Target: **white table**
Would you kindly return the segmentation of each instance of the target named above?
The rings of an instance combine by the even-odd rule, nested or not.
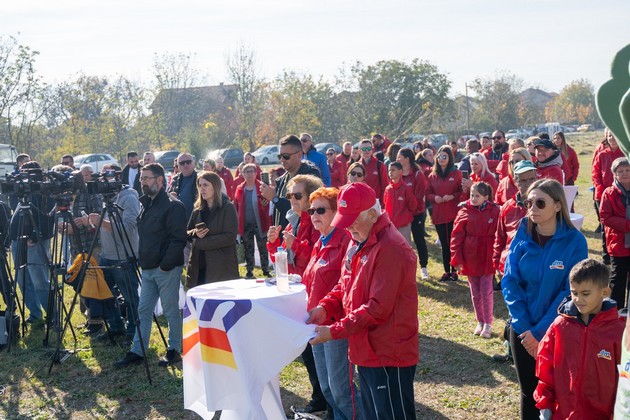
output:
[[[221,419],[271,419],[286,418],[280,398],[278,375],[284,367],[302,353],[308,340],[314,336],[314,326],[304,324],[307,317],[305,287],[300,284],[291,284],[288,292],[279,292],[275,286],[242,279],[197,286],[188,291],[184,310],[183,357],[184,406],[209,420],[217,409],[222,411]]]

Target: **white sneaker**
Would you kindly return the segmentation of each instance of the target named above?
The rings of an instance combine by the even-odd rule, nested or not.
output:
[[[474,330],[473,334],[475,335],[479,335],[481,334],[484,327],[484,324],[481,322],[479,322]]]
[[[426,267],[422,267],[421,270],[421,279],[424,280],[428,280],[429,278],[428,271]]]
[[[492,332],[492,328],[491,324],[484,324],[483,327],[482,332],[481,330],[480,336],[487,339],[491,338]]]

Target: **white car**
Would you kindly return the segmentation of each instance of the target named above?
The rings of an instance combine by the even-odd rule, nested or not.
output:
[[[262,146],[252,153],[256,157],[256,162],[262,165],[272,164],[280,162],[277,156],[279,153],[279,145],[268,145],[266,146]]]
[[[100,173],[104,165],[109,164],[114,164],[120,166],[117,160],[108,154],[86,154],[84,155],[79,155],[74,157],[74,164],[77,169],[79,169],[81,165],[86,164],[91,166],[95,173]]]

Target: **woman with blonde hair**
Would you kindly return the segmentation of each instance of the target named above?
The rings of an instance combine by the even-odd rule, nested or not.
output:
[[[518,148],[510,152],[508,163],[508,176],[507,176],[500,180],[496,190],[494,199],[495,203],[501,206],[516,195],[518,188],[514,179],[514,167],[518,162],[526,160],[527,161],[531,161],[532,159],[531,155],[526,148]]]
[[[498,183],[495,174],[490,171],[486,158],[482,153],[477,152],[470,154],[470,160],[471,172],[468,179],[462,177],[462,186],[463,192],[461,201],[464,201],[469,198],[471,186],[477,182],[483,182],[487,184],[491,187],[493,192],[497,191]],[[494,198],[494,193],[490,198]]]

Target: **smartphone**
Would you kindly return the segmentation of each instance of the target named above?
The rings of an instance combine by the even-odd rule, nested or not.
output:
[[[462,176],[464,179],[468,179],[469,173],[469,171],[465,170],[460,171],[462,172]]]
[[[207,227],[205,223],[204,222],[200,222],[195,225],[195,228],[198,230],[206,229]]]
[[[270,183],[269,174],[268,172],[265,172],[261,173],[261,181],[266,184],[269,185]]]

